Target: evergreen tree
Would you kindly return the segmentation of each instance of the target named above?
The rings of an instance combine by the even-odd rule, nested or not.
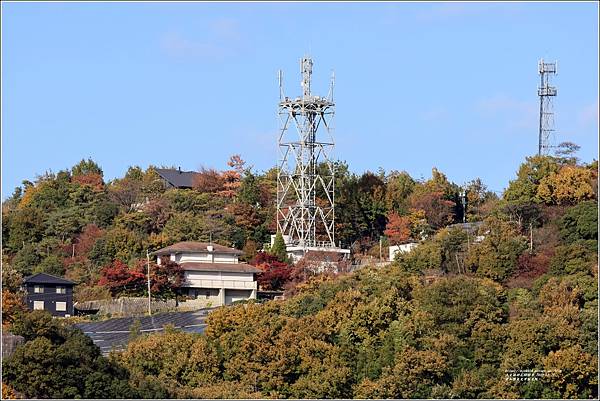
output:
[[[285,242],[281,233],[282,232],[277,232],[270,253],[278,258],[282,262],[287,262],[288,260]]]

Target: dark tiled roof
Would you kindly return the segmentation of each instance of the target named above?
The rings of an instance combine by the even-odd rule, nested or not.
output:
[[[26,283],[52,284],[58,284],[73,285],[77,284],[72,281],[52,275],[45,273],[39,273],[32,275],[25,278],[24,281]]]
[[[199,173],[192,171],[183,171],[175,169],[155,169],[156,172],[164,179],[173,186],[177,188],[192,188],[194,185],[194,177]]]
[[[179,264],[184,270],[189,271],[198,271],[217,272],[215,271],[230,272],[257,273],[262,272],[260,269],[245,263],[211,263],[189,262],[184,263]]]
[[[221,245],[202,242],[186,241],[184,242],[180,242],[153,252],[154,255],[168,255],[172,253],[195,252],[208,252],[207,247],[213,245],[213,253],[222,253],[240,255],[244,253],[241,251],[233,248],[227,247]]]

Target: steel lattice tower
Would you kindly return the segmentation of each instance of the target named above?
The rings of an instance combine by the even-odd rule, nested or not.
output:
[[[330,158],[334,147],[333,134],[333,125],[334,109],[333,94],[334,78],[332,74],[329,95],[325,98],[311,94],[311,81],[313,62],[311,58],[305,56],[300,60],[302,96],[292,99],[284,96],[281,70],[279,74],[280,100],[278,110],[280,125],[278,144],[279,154],[277,184],[277,229],[285,236],[287,245],[304,249],[316,247],[335,247],[334,174],[334,165]]]
[[[538,95],[540,99],[539,132],[538,155],[547,155],[551,146],[549,137],[555,133],[554,124],[553,97],[557,96],[557,91],[556,87],[550,86],[550,76],[557,73],[557,62],[551,63],[545,63],[542,58],[538,64],[538,71],[540,75],[540,86],[538,89]]]

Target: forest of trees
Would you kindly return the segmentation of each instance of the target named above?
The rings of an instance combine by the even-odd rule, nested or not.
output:
[[[434,167],[430,180],[416,180],[404,171],[352,174],[345,163],[336,163],[336,236],[356,254],[377,254],[381,236],[387,246],[413,240],[421,244],[386,267],[364,267],[352,273],[301,275],[276,245],[267,253],[259,251],[275,230],[276,170],[257,174],[238,155],[231,158],[225,171],[202,169],[192,190],[166,189],[153,168],[130,167],[124,177],[104,183],[102,169],[91,160],[83,160],[69,171],[45,174],[33,182],[25,181],[2,206],[3,268],[3,326],[26,340],[3,364],[3,395],[35,397],[321,398],[597,398],[598,224],[598,163],[582,164],[569,152],[527,158],[501,197],[492,192],[477,178],[462,189]],[[63,320],[53,320],[43,313],[27,313],[17,292],[22,277],[39,271],[64,276],[77,282],[75,298],[85,300],[144,293],[144,284],[139,278],[145,252],[185,240],[209,240],[244,250],[243,258],[264,270],[259,279],[262,288],[288,290],[286,300],[245,303],[211,312],[205,334],[188,334],[169,329],[163,334],[135,336],[125,351],[104,358],[90,340]],[[152,285],[161,297],[173,297],[172,276],[179,277],[178,265],[152,266]],[[507,380],[508,370],[543,370],[537,380],[523,382]],[[464,221],[482,223],[474,235],[451,224]],[[460,196],[465,191],[466,211]]]

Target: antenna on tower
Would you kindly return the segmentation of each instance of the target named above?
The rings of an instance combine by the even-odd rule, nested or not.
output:
[[[334,94],[335,77],[335,73],[333,69],[331,72],[331,76],[329,92],[327,98],[330,102],[333,102]]]
[[[540,75],[540,85],[538,89],[538,95],[540,99],[539,129],[538,148],[538,155],[547,155],[551,147],[550,140],[550,136],[555,134],[554,122],[553,97],[557,96],[557,91],[556,87],[550,85],[550,78],[557,73],[557,62],[551,63],[546,63],[542,58],[538,63],[538,71]]]
[[[282,70],[278,70],[278,81],[280,96],[280,101],[283,100],[284,96],[283,81],[283,74]]]

